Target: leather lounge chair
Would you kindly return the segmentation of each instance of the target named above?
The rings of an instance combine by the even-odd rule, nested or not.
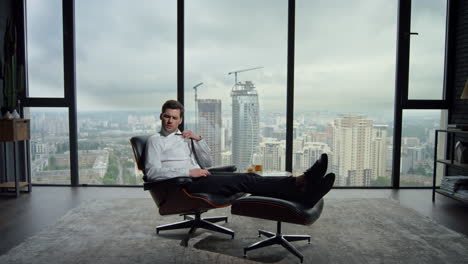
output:
[[[164,225],[157,226],[156,231],[157,235],[161,231],[187,228],[191,228],[185,238],[181,241],[181,245],[187,246],[189,240],[194,234],[198,228],[201,228],[230,235],[234,239],[234,231],[214,223],[223,221],[227,222],[227,216],[217,217],[202,218],[201,214],[212,209],[225,207],[231,205],[232,201],[242,196],[242,194],[238,194],[228,197],[203,193],[189,193],[184,187],[191,183],[191,177],[185,176],[177,177],[154,182],[147,182],[147,178],[144,174],[144,190],[149,191],[159,210],[160,215],[164,215],[179,214],[184,216],[183,221]],[[145,160],[145,146],[147,141],[150,136],[135,136],[130,139],[138,169],[144,172]],[[236,166],[224,166],[226,167],[211,168],[210,171],[236,171]]]

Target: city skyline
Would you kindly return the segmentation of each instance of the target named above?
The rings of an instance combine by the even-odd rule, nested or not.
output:
[[[110,115],[101,113],[87,114],[78,118],[80,183],[93,184],[134,184],[141,183],[141,174],[136,169],[128,139],[135,134],[155,134],[160,128],[158,114],[138,114],[122,111]],[[339,169],[340,163],[335,161],[338,155],[333,142],[338,142],[334,131],[338,128],[332,123],[350,116],[340,115],[331,119],[327,116],[323,118],[319,118],[313,123],[303,117],[299,117],[295,122],[293,157],[293,173],[298,175],[308,168],[322,153],[330,153],[330,170],[338,174],[337,186],[384,186],[390,183],[392,147],[391,134],[386,135],[392,128],[378,124],[364,116],[351,116],[369,124],[368,133],[371,137],[367,145],[369,150],[365,163],[359,167],[366,172],[359,180],[351,180],[349,172],[355,170],[356,166],[352,165],[343,171]],[[31,147],[34,181],[66,184],[69,180],[68,127],[68,116],[66,112],[48,112],[41,109],[31,109],[31,130],[32,134]],[[407,120],[403,125],[401,173],[403,182],[426,185],[430,182],[433,144],[433,130],[437,127],[438,117],[430,114],[423,118],[418,117]],[[283,117],[279,114],[262,114],[259,129],[259,144],[252,156],[252,163],[263,165],[266,171],[285,170],[285,139]],[[232,164],[232,134],[226,133],[230,128],[225,126],[227,120],[219,120],[220,100],[202,99],[211,109],[219,108],[213,112],[203,110],[200,116],[214,116],[205,125],[222,123],[223,134],[217,141],[222,138],[224,148],[216,157],[222,163],[218,165]],[[213,135],[206,135],[207,142],[213,139]],[[356,153],[342,155],[358,157]],[[189,122],[187,126],[196,126]],[[344,175],[348,176],[340,179]]]

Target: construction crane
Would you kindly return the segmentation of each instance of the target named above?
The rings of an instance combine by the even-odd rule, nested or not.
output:
[[[198,115],[197,111],[198,107],[197,100],[198,100],[197,95],[197,88],[202,85],[203,85],[203,82],[201,82],[199,83],[193,87],[193,88],[195,92],[195,107],[194,105],[195,109],[195,132],[198,133]]]
[[[234,86],[237,86],[238,82],[237,81],[237,74],[241,72],[251,71],[254,70],[263,68],[265,67],[259,66],[261,67],[256,67],[252,68],[239,70],[230,72],[229,71],[228,75],[234,74],[235,78],[235,82]]]
[[[203,82],[201,82],[199,83],[192,88],[195,90],[195,104],[197,101],[197,88],[202,85],[203,85]]]

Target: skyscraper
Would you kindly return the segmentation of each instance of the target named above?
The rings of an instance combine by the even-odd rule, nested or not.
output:
[[[197,125],[199,133],[206,141],[211,150],[211,154],[213,163],[213,166],[218,166],[222,165],[221,151],[222,151],[221,141],[222,135],[221,100],[217,99],[197,99],[198,107],[198,125]]]
[[[326,153],[330,156],[332,156],[330,148],[326,143],[320,142],[306,142],[303,148],[303,154],[302,165],[301,163],[302,170],[305,170],[311,166],[315,163],[315,161],[319,159],[322,153]]]
[[[370,185],[370,180],[380,176],[385,176],[386,160],[386,126],[374,126],[373,121],[361,116],[343,116],[343,117],[335,119],[334,123],[333,144],[333,171],[337,172],[338,178],[337,182],[339,185],[362,186],[366,186]]]
[[[246,80],[245,84],[240,82],[236,84],[231,92],[232,102],[232,160],[239,170],[246,170],[253,161],[253,155],[259,145],[259,105],[257,92],[252,82]]]
[[[259,152],[257,153],[261,155],[258,163],[262,164],[264,170],[277,171],[285,170],[284,163],[285,165],[285,142],[283,143],[274,139],[269,139],[264,142],[260,143]]]
[[[374,125],[372,135],[372,147],[371,145],[372,153],[372,174],[371,179],[375,179],[378,177],[386,177],[387,153],[387,133],[388,125]]]

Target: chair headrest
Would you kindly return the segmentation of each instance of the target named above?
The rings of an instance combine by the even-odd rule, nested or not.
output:
[[[145,165],[145,149],[146,143],[148,139],[151,136],[147,135],[143,135],[145,136],[135,136],[130,139],[130,143],[131,143],[137,165],[140,170],[144,171]]]

